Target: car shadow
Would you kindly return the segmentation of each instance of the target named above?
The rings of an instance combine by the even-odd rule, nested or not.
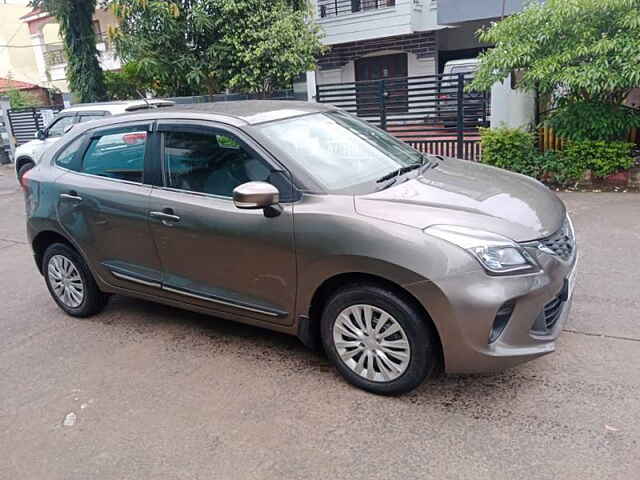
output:
[[[275,359],[286,357],[287,362],[298,362],[297,370],[305,366],[328,371],[333,369],[322,351],[313,351],[304,346],[297,337],[266,329],[221,318],[211,315],[203,314],[144,300],[116,295],[111,298],[103,313],[87,320],[117,326],[125,329],[131,341],[135,341],[136,336],[142,338],[152,335],[159,335],[171,339],[168,343],[173,350],[196,348],[209,349],[218,353],[224,350],[244,355],[249,359],[253,356],[263,358],[269,354]]]
[[[136,337],[161,336],[170,339],[167,343],[172,351],[188,351],[197,349],[218,354],[225,352],[242,356],[248,360],[259,360],[266,368],[270,364],[277,368],[291,368],[298,374],[313,375],[327,375],[342,383],[344,390],[354,388],[343,382],[323,352],[309,350],[296,337],[265,329],[147,301],[115,295],[103,313],[88,320],[127,329],[126,334],[130,341],[136,341]],[[533,369],[525,367],[516,367],[511,369],[495,373],[464,375],[449,375],[441,374],[424,382],[420,387],[410,393],[397,397],[393,401],[432,408],[437,407],[451,413],[458,413],[475,418],[494,419],[512,414],[514,399],[530,388],[538,388],[545,380]],[[372,399],[381,398],[371,394]]]

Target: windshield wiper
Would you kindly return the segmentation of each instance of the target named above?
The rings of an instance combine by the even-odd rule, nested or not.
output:
[[[401,175],[414,170],[420,168],[424,165],[422,162],[413,164],[401,167],[379,178],[376,182],[380,183],[397,178]]]

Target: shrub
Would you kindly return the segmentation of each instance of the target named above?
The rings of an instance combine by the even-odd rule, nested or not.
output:
[[[640,127],[640,113],[634,109],[621,105],[615,105],[603,103],[574,103],[567,101],[561,101],[559,106],[544,123],[554,129],[557,136],[573,141],[615,141],[624,140],[626,136],[632,127]]]
[[[17,89],[12,89],[7,92],[7,96],[9,97],[10,107],[15,109],[22,108],[38,106],[41,102],[36,96],[28,92],[21,91]]]
[[[501,127],[496,129],[481,129],[482,162],[494,166],[541,179],[545,179],[563,185],[576,183],[582,179],[587,171],[591,170],[594,177],[599,178],[605,177],[620,170],[630,169],[634,161],[631,155],[634,144],[618,141],[569,141],[562,151],[548,151],[540,154],[535,147],[535,136],[521,129]]]
[[[544,169],[543,158],[535,151],[535,138],[533,134],[518,128],[501,127],[493,129],[481,129],[482,163],[538,178],[542,175]]]
[[[547,179],[553,182],[561,185],[576,184],[584,177],[588,169],[588,160],[583,157],[567,156],[564,151],[548,151],[544,154],[546,157],[544,167]]]
[[[627,169],[631,167],[634,161],[631,155],[633,144],[625,142],[585,141],[575,141],[567,144],[562,152],[563,162],[570,165],[576,165],[575,169],[579,167],[585,170],[590,169],[595,177],[602,178],[618,171]]]

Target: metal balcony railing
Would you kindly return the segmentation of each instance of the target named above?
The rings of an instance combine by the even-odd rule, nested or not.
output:
[[[347,15],[364,11],[371,10],[389,8],[395,7],[396,0],[319,0],[318,5],[318,13],[320,18],[326,18]]]
[[[47,67],[57,66],[59,65],[63,65],[67,63],[67,59],[63,49],[61,47],[60,49],[52,50],[44,52],[44,60]]]
[[[43,57],[44,55],[45,66],[50,67],[65,65],[67,62],[67,58],[64,52],[64,48],[61,46],[54,49],[44,52]],[[110,52],[113,48],[112,43],[107,34],[102,34],[97,36],[96,40],[96,44],[105,43],[105,50],[99,53]]]

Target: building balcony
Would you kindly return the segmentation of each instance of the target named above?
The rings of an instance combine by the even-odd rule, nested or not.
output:
[[[63,48],[58,48],[46,51],[43,53],[45,65],[49,68],[61,65],[65,65],[67,63],[67,59]]]
[[[435,0],[316,0],[315,9],[315,19],[324,32],[323,43],[327,45],[333,45],[415,33],[416,32],[429,31],[437,29],[436,19]]]
[[[437,18],[440,25],[453,25],[471,21],[486,20],[511,15],[522,10],[529,0],[438,0],[437,5],[438,13]]]
[[[43,52],[44,62],[51,78],[54,81],[64,80],[66,76],[65,68],[67,63],[67,58],[63,46]],[[106,71],[119,69],[121,65],[120,62],[116,56],[115,51],[111,42],[107,35],[100,35],[96,47],[98,51],[101,68]]]
[[[396,4],[396,0],[320,0],[318,3],[318,17],[322,19],[341,16],[350,15],[371,10],[376,10],[389,8],[393,8]]]

